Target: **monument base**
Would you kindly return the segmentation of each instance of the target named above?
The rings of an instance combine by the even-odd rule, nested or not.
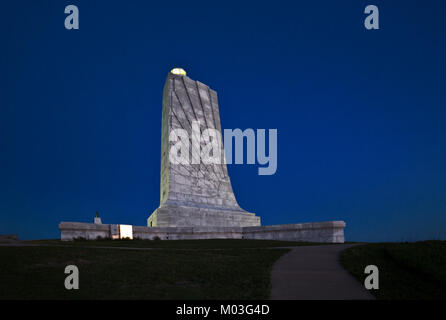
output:
[[[216,226],[221,227],[237,227],[260,226],[260,218],[254,214],[245,211],[231,210],[219,208],[195,207],[168,204],[157,208],[147,220],[147,227],[212,227]]]
[[[264,226],[242,227],[156,227],[134,226],[132,227],[134,239],[145,239],[152,240],[156,238],[163,240],[215,239],[245,239],[268,240],[298,241],[307,242],[334,243],[344,243],[344,229],[346,225],[344,221],[330,221],[325,222]],[[81,238],[89,240],[94,240],[98,238],[111,238],[112,229],[115,229],[117,225],[67,222],[62,222],[58,225],[61,232],[61,240],[73,240],[77,238]]]

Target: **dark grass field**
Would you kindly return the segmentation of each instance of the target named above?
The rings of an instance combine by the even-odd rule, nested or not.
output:
[[[25,244],[54,245],[60,246],[91,247],[123,247],[146,248],[179,249],[228,249],[232,248],[236,249],[247,248],[271,248],[295,246],[322,245],[321,243],[301,242],[288,241],[266,240],[229,239],[188,240],[171,240],[167,241],[155,240],[124,240],[126,239],[116,240],[105,239],[101,240],[78,240],[72,241],[50,240],[42,240],[24,241]]]
[[[378,299],[393,300],[446,299],[446,241],[423,241],[412,243],[388,243],[368,244],[350,248],[342,252],[341,257],[341,262],[344,267],[362,283],[367,275],[363,273],[365,266],[373,264],[377,266],[379,270],[379,290],[370,290]]]
[[[267,249],[274,245],[266,241],[260,244],[255,241],[243,240],[238,242],[223,240],[196,240],[192,241],[117,241],[67,242],[61,247],[58,241],[43,241],[47,246],[38,246],[30,247],[16,246],[0,247],[0,299],[268,299],[270,290],[270,273],[273,263],[289,249]],[[64,268],[72,263],[79,268],[80,290],[66,290],[64,286],[65,277]],[[126,250],[95,248],[90,246],[124,246],[135,247],[144,247],[166,248],[162,250]]]

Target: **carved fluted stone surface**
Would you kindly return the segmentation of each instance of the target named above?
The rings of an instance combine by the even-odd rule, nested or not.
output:
[[[206,129],[217,129],[221,138],[221,126],[217,93],[201,82],[195,81],[184,75],[169,73],[163,91],[162,130],[160,206],[148,219],[148,226],[168,227],[201,226],[216,226],[235,227],[256,226],[260,225],[260,218],[240,208],[236,200],[231,184],[226,165],[223,160],[218,164],[205,164],[202,159],[192,152],[192,138],[200,140],[198,136]],[[169,159],[170,148],[177,142],[168,141],[172,129],[183,129],[189,134],[189,159],[191,160],[189,164],[174,164]],[[222,143],[220,149],[220,158],[224,160],[224,149]],[[199,123],[200,133],[193,130],[194,123]],[[206,141],[201,141],[201,147],[205,145]]]

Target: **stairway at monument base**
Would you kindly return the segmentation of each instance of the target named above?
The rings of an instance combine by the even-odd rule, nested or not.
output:
[[[245,211],[231,210],[220,208],[195,207],[174,205],[165,205],[155,210],[155,211],[147,220],[147,226],[152,227],[216,227],[237,227],[260,226],[260,217]]]
[[[341,221],[324,222],[265,226],[243,227],[156,227],[133,226],[133,239],[154,239],[157,237],[163,240],[211,239],[246,239],[269,240],[303,241],[308,242],[335,243],[344,243],[344,234],[345,222]],[[77,238],[82,238],[90,240],[94,240],[99,237],[104,238],[111,238],[113,230],[120,229],[115,225],[68,222],[62,222],[58,225],[61,232],[61,240],[73,240]]]

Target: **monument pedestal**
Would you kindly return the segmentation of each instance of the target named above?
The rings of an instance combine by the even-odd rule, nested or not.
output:
[[[309,242],[334,243],[344,243],[344,234],[345,222],[341,221],[294,224],[250,227],[157,227],[132,226],[132,235],[134,239],[141,239],[152,240],[156,238],[163,240],[217,239],[245,239],[268,240],[294,241]],[[58,225],[61,232],[61,240],[73,240],[77,238],[81,238],[89,240],[94,240],[99,237],[102,238],[122,238],[123,236],[119,233],[121,228],[117,228],[117,225],[104,224],[100,225],[88,223],[62,222]]]
[[[255,214],[244,211],[230,210],[223,208],[216,208],[196,207],[176,205],[165,205],[155,210],[155,211],[147,220],[147,226],[150,227],[231,227],[237,227],[260,226],[260,217],[255,216]]]

